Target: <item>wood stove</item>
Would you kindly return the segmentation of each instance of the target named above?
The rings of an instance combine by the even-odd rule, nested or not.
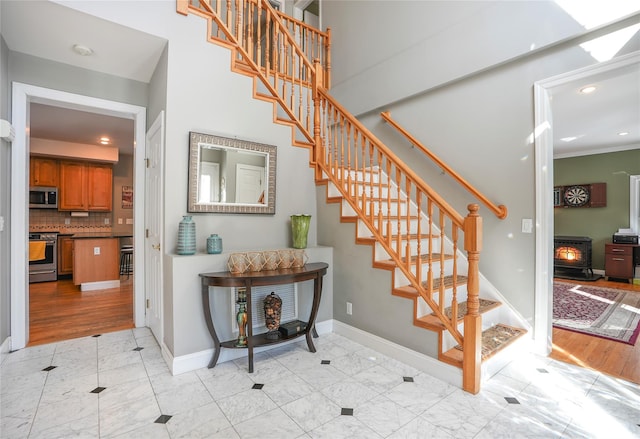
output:
[[[592,239],[588,237],[572,236],[554,236],[554,277],[594,281],[602,276],[594,275],[592,268]]]

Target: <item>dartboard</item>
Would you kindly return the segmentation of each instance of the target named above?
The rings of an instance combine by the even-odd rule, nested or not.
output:
[[[588,203],[590,198],[588,189],[584,186],[570,186],[565,189],[564,194],[564,201],[566,205],[573,207],[579,207],[584,205]]]

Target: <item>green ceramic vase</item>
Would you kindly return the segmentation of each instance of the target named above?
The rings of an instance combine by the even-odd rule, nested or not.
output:
[[[307,247],[307,239],[311,217],[311,215],[299,214],[291,215],[291,222],[293,242],[293,248],[299,249],[303,249]]]

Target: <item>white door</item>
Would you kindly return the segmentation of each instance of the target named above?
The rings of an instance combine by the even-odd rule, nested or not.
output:
[[[263,176],[265,167],[261,167],[243,164],[238,164],[236,170],[236,203],[255,204],[259,204],[261,199],[266,199],[266,194],[263,195],[264,188],[263,184],[264,180]]]
[[[147,133],[146,138],[146,147],[145,200],[145,268],[146,324],[151,330],[159,344],[162,348],[163,336],[162,299],[162,258],[163,252],[160,246],[162,239],[162,227],[163,199],[162,195],[163,181],[163,159],[164,125],[163,118],[165,112],[161,112]]]

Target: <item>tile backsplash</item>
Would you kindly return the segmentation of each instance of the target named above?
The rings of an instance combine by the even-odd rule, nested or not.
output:
[[[59,211],[52,209],[29,209],[29,232],[52,231],[57,231],[61,233],[103,232],[111,232],[112,228],[112,214],[109,212],[89,212],[89,216],[85,217],[72,217],[71,212]],[[108,219],[109,224],[105,224],[105,219]]]

